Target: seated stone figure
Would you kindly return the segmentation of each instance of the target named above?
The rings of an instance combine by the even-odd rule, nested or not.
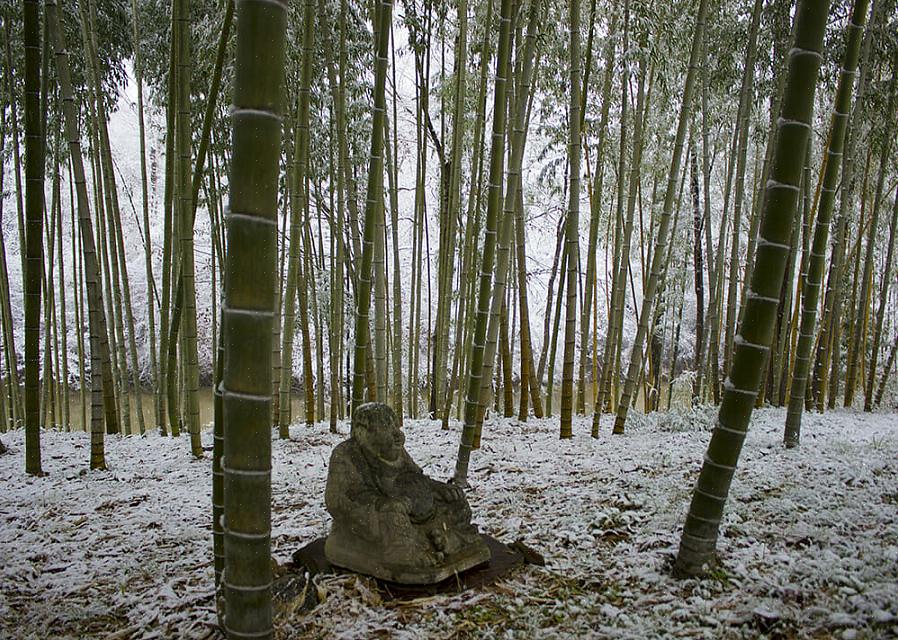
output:
[[[331,564],[394,582],[409,584],[431,584],[490,560],[490,551],[470,521],[471,512],[461,488],[426,477],[404,449],[405,439],[392,409],[385,404],[370,403],[359,406],[353,416],[350,439],[335,446],[330,460],[325,499],[327,508],[334,521],[325,545],[325,555]]]

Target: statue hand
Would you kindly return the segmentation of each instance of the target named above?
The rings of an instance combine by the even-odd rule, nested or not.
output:
[[[393,512],[408,515],[412,509],[412,501],[407,497],[403,496],[396,498],[383,498],[381,503],[378,505],[379,509],[385,512]]]
[[[439,483],[440,494],[443,499],[449,502],[461,502],[465,500],[465,495],[462,488],[452,484],[444,483]]]

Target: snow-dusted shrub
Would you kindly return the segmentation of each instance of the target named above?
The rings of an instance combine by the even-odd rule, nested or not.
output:
[[[657,428],[662,431],[678,432],[697,431],[710,431],[713,427],[718,408],[710,404],[684,408],[673,406],[666,412],[658,413]]]

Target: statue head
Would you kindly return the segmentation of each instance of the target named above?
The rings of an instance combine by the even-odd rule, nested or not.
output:
[[[351,431],[351,438],[355,440],[369,456],[387,463],[394,463],[399,461],[404,450],[404,435],[399,427],[395,413],[388,405],[381,403],[366,403],[359,406],[352,416]]]

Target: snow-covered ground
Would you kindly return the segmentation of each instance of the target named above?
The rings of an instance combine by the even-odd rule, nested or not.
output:
[[[757,411],[733,487],[719,546],[724,564],[707,580],[678,580],[668,574],[678,534],[709,433],[712,410],[633,418],[629,434],[612,438],[607,417],[600,439],[590,439],[587,419],[576,422],[573,440],[558,441],[557,420],[494,421],[486,426],[483,448],[472,457],[472,509],[482,530],[506,542],[521,538],[548,558],[546,568],[525,566],[503,581],[480,590],[401,603],[382,603],[363,578],[329,576],[316,580],[323,602],[311,613],[278,620],[278,637],[669,637],[804,637],[877,638],[898,636],[898,415],[841,412],[805,416],[802,447],[787,452],[780,446],[783,410]],[[0,460],[0,638],[218,638],[214,625],[210,520],[210,462],[191,460],[187,441],[157,436],[107,439],[108,472],[87,472],[88,435],[45,431],[42,435],[46,478],[29,478],[23,472],[21,431],[1,436],[12,451]],[[290,441],[274,440],[273,547],[277,561],[287,562],[295,549],[328,531],[323,495],[329,451],[342,437],[296,425]],[[434,421],[408,421],[407,448],[427,473],[443,479],[452,474],[459,429],[444,433]]]

